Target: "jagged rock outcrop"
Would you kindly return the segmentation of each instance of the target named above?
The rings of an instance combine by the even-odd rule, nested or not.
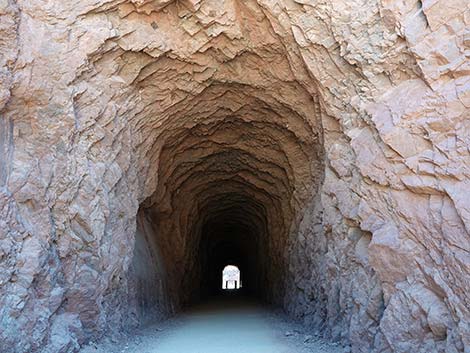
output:
[[[71,352],[93,339],[155,318],[161,319],[202,294],[211,281],[204,276],[223,261],[215,255],[237,248],[244,268],[253,274],[245,280],[264,298],[283,307],[306,324],[358,352],[470,352],[470,159],[470,4],[456,0],[374,0],[259,0],[241,1],[185,0],[32,1],[0,1],[0,337],[2,352]]]

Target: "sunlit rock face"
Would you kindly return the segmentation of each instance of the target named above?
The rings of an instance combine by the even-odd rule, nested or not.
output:
[[[470,21],[470,3],[459,0],[310,0],[229,0],[8,1],[0,1],[0,340],[4,352],[73,352],[89,341],[154,320],[161,320],[205,294],[229,260],[246,273],[242,284],[263,299],[282,306],[291,315],[355,352],[470,352]]]

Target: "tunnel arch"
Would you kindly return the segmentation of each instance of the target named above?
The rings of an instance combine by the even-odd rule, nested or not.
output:
[[[259,101],[250,103],[251,99],[243,94],[244,104],[237,103],[237,109],[232,108],[228,110],[222,106],[233,106],[233,95],[239,89],[236,85],[218,98],[214,113],[203,120],[186,126],[176,127],[169,140],[162,146],[159,159],[159,178],[157,190],[144,204],[148,208],[154,208],[164,223],[157,226],[163,234],[166,229],[171,229],[171,237],[178,236],[180,244],[185,243],[186,247],[178,256],[189,264],[179,269],[182,289],[174,290],[180,293],[193,293],[193,298],[181,297],[181,303],[187,303],[201,295],[202,281],[200,277],[209,267],[211,255],[207,253],[221,244],[221,239],[215,239],[216,230],[225,227],[225,234],[244,232],[252,237],[247,240],[245,235],[238,239],[224,239],[240,252],[247,254],[249,264],[239,261],[241,267],[256,269],[256,274],[246,280],[246,286],[256,292],[261,288],[265,288],[266,293],[257,293],[264,298],[279,298],[282,285],[278,288],[269,288],[270,278],[282,278],[284,269],[282,257],[268,254],[273,252],[282,253],[282,247],[287,247],[287,240],[297,212],[317,186],[321,179],[314,167],[324,163],[316,158],[321,152],[321,146],[315,145],[319,134],[305,134],[311,127],[298,113],[282,107],[282,115],[278,112],[271,113],[272,108],[259,111]],[[278,260],[278,264],[266,264],[271,255]],[[168,219],[164,215],[171,214],[180,216],[178,220],[173,217]],[[294,114],[295,118],[290,120],[284,114]],[[215,284],[218,276],[214,274],[211,282]],[[276,245],[272,237],[278,237]],[[195,278],[199,278],[198,284],[194,284]],[[221,88],[216,84],[216,93]],[[280,116],[281,122],[276,121]]]
[[[117,166],[129,164],[120,177],[110,179],[116,188],[128,190],[111,199],[113,211],[109,218],[110,230],[125,234],[121,243],[115,244],[109,239],[110,246],[131,247],[135,244],[146,244],[146,250],[123,257],[114,273],[125,272],[125,276],[113,275],[103,295],[108,298],[119,298],[119,288],[126,288],[120,281],[129,281],[129,315],[140,322],[169,315],[209,294],[211,276],[204,276],[213,262],[220,261],[210,256],[210,249],[222,248],[215,231],[223,226],[214,219],[223,219],[226,226],[235,222],[240,224],[230,226],[233,237],[227,242],[244,260],[239,263],[247,275],[245,288],[264,300],[288,308],[285,302],[289,289],[298,277],[292,271],[293,244],[306,207],[316,195],[324,178],[325,164],[323,137],[323,120],[325,113],[317,87],[317,83],[302,59],[298,47],[286,47],[285,38],[274,29],[260,6],[253,3],[249,7],[238,3],[236,17],[254,20],[255,28],[247,28],[243,19],[237,35],[241,39],[235,46],[225,41],[224,35],[212,37],[207,45],[190,53],[180,46],[164,53],[129,48],[126,43],[132,37],[111,39],[95,54],[88,58],[90,65],[74,81],[77,87],[88,86],[73,98],[79,116],[100,116],[95,127],[103,142],[90,144],[90,159],[102,154],[101,145],[109,142],[113,153],[108,157]],[[169,4],[165,21],[183,21],[178,4]],[[135,13],[123,20],[125,26],[138,24],[141,14]],[[106,300],[102,312],[113,312],[112,300]],[[97,325],[90,319],[85,325],[93,331]],[[74,296],[89,297],[84,289]],[[176,30],[182,42],[189,39]],[[113,81],[104,79],[112,70]],[[110,123],[113,127],[111,135],[106,127]],[[122,94],[114,95],[115,90],[123,90]],[[132,230],[137,218],[137,231]],[[168,29],[180,28],[173,24]]]
[[[209,279],[203,279],[203,273],[208,272],[214,261],[219,267],[223,259],[215,260],[211,253],[223,242],[214,235],[225,223],[226,233],[238,234],[224,241],[248,257],[244,264],[239,258],[240,266],[253,269],[246,279],[246,288],[265,300],[280,303],[287,285],[281,280],[287,276],[287,258],[282,254],[286,252],[300,216],[300,212],[308,200],[314,196],[322,180],[323,161],[322,130],[318,97],[293,75],[274,87],[271,82],[264,86],[234,75],[230,69],[225,74],[224,63],[217,63],[217,70],[228,77],[211,79],[193,94],[168,107],[158,123],[159,128],[151,128],[152,134],[144,138],[138,148],[144,148],[146,158],[140,173],[150,177],[142,180],[142,185],[152,187],[141,203],[140,210],[154,214],[165,257],[170,259],[167,266],[175,278],[172,285],[178,305],[185,305],[207,294],[202,288],[217,288],[218,276],[215,270]],[[153,85],[145,86],[143,82],[153,82],[153,75],[139,82],[141,92],[156,90]],[[141,122],[140,116],[152,105],[148,105],[133,118]],[[266,75],[273,75],[272,67],[266,66]],[[246,56],[242,55],[234,60],[244,60]],[[275,53],[280,59],[286,54]],[[178,76],[172,76],[172,80],[178,81]],[[285,62],[285,56],[277,62]],[[167,65],[173,61],[165,59]]]

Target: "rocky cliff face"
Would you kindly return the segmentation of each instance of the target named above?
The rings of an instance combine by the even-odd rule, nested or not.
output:
[[[268,301],[283,305],[292,315],[356,352],[470,352],[470,63],[470,3],[459,0],[260,0],[256,1],[168,0],[23,1],[0,0],[0,337],[2,352],[70,352],[92,339],[143,322],[149,314],[160,319],[201,294],[207,268],[218,263],[206,249],[223,252],[223,243],[216,235],[237,233],[236,245],[250,260],[244,265],[256,269],[256,276],[248,279]]]

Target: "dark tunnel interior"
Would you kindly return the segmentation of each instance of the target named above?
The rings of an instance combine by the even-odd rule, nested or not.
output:
[[[190,100],[178,114],[185,114],[193,119],[175,122],[161,134],[150,148],[148,166],[159,166],[148,183],[156,183],[156,188],[141,202],[137,220],[136,252],[133,259],[137,286],[136,298],[142,303],[138,305],[142,311],[150,311],[155,297],[162,298],[159,305],[175,311],[221,292],[222,269],[227,265],[235,265],[240,269],[244,284],[239,293],[252,296],[266,302],[281,305],[288,275],[288,247],[297,226],[301,211],[314,196],[322,179],[323,161],[323,148],[315,111],[318,103],[300,85],[287,83],[288,88],[296,93],[297,102],[285,103],[280,95],[287,87],[279,88],[279,92],[253,89],[249,92],[243,87],[218,84],[208,87],[198,96]]]
[[[206,275],[201,276],[201,287],[203,291],[203,296],[221,294],[221,278],[223,269],[227,265],[236,265],[240,270],[244,285],[242,290],[245,295],[259,296],[263,269],[263,249],[261,243],[266,231],[265,217],[261,205],[251,204],[245,200],[239,199],[237,204],[228,205],[205,221],[201,231],[201,238],[199,252],[202,273]],[[225,195],[226,199],[231,196]]]

